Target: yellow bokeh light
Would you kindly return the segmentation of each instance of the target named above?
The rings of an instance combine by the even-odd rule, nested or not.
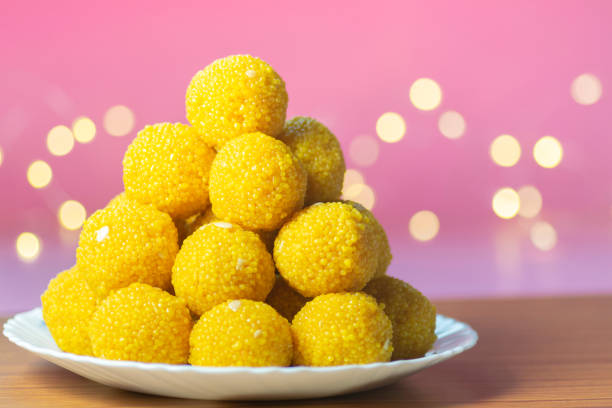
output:
[[[438,123],[438,127],[441,133],[446,137],[450,139],[457,139],[461,137],[465,133],[466,127],[466,123],[462,115],[455,111],[447,111],[442,114],[439,119]]]
[[[490,146],[490,155],[493,161],[498,165],[504,167],[512,167],[518,162],[521,156],[521,146],[517,139],[510,135],[504,134],[494,139]]]
[[[404,136],[406,132],[406,125],[404,120],[401,115],[393,112],[386,112],[379,117],[376,124],[376,132],[380,139],[389,143],[394,143],[400,141]]]
[[[349,186],[355,184],[360,184],[364,183],[364,178],[362,174],[358,170],[354,169],[347,169],[345,172],[344,177],[343,186]]]
[[[86,117],[80,117],[74,121],[72,126],[74,137],[78,142],[83,143],[88,143],[92,141],[95,137],[96,131],[96,127],[94,122],[90,118]]]
[[[62,203],[58,211],[58,218],[61,225],[65,228],[69,230],[75,230],[80,228],[83,224],[85,220],[86,216],[86,211],[84,207],[80,202],[73,200],[69,200]]]
[[[3,159],[3,151],[1,147],[0,148],[0,166],[2,165]]]
[[[548,251],[552,249],[556,246],[557,240],[557,233],[553,226],[549,223],[542,221],[537,222],[531,227],[530,234],[531,241],[535,247],[543,251]]]
[[[411,217],[409,224],[409,230],[412,237],[417,240],[422,242],[429,241],[436,237],[439,231],[440,226],[438,217],[431,211],[424,210],[416,213]]]
[[[379,154],[379,146],[377,140],[369,136],[360,136],[352,140],[349,149],[349,157],[357,164],[363,166],[369,166],[375,163]]]
[[[523,186],[518,190],[518,194],[520,199],[520,208],[518,213],[523,217],[530,218],[536,217],[540,213],[542,206],[543,201],[542,196],[538,189],[533,186]]]
[[[375,194],[371,187],[366,184],[354,184],[347,187],[343,192],[343,198],[347,200],[358,202],[366,208],[370,210],[374,207],[375,201]]]
[[[28,181],[32,187],[37,188],[42,188],[47,186],[50,182],[52,178],[52,171],[50,166],[46,162],[41,160],[37,160],[30,164],[27,171],[27,177]]]
[[[561,143],[555,138],[551,136],[544,136],[535,143],[533,150],[533,156],[538,165],[545,168],[554,168],[561,162],[563,155],[563,149]]]
[[[124,136],[131,132],[134,126],[135,119],[132,111],[128,107],[121,105],[110,107],[105,114],[103,122],[104,129],[112,136]]]
[[[363,175],[357,170],[353,169],[346,169],[343,182],[343,191],[342,189],[343,198],[347,198],[345,196],[346,191],[353,186],[358,185],[362,186],[365,183]]]
[[[516,216],[520,208],[520,199],[518,193],[513,189],[508,187],[504,187],[497,191],[494,196],[492,202],[492,207],[495,214],[501,218],[506,219],[512,218]]]
[[[442,98],[442,90],[437,82],[429,78],[419,78],[411,85],[409,97],[412,103],[417,109],[424,110],[432,110],[436,108],[440,105]]]
[[[602,95],[602,85],[599,79],[595,75],[589,74],[582,74],[575,78],[572,83],[570,89],[571,95],[575,102],[582,105],[591,105],[599,101]]]
[[[48,133],[47,136],[47,147],[50,153],[56,156],[63,156],[69,153],[73,149],[74,145],[74,138],[72,132],[68,127],[61,125],[53,127]]]
[[[38,256],[40,252],[41,246],[39,238],[35,234],[28,232],[24,232],[19,235],[16,241],[16,250],[18,255],[22,260],[27,261],[31,261],[35,260]]]

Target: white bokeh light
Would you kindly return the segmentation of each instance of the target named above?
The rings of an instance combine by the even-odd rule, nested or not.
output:
[[[446,137],[450,139],[457,139],[463,136],[466,130],[466,123],[462,115],[455,111],[448,111],[443,113],[440,117],[438,121],[438,127],[440,132]]]
[[[495,194],[492,200],[492,207],[495,214],[499,217],[505,219],[509,219],[516,216],[520,208],[520,199],[518,193],[514,189],[507,187],[498,190]]]
[[[419,78],[411,85],[409,97],[413,105],[418,109],[427,111],[432,110],[438,107],[442,100],[442,91],[440,85],[435,80],[428,78]]]
[[[380,139],[388,143],[395,143],[401,140],[404,136],[406,132],[406,125],[402,116],[394,112],[386,112],[379,117],[376,124],[376,132]]]
[[[550,224],[546,222],[542,221],[537,221],[531,228],[530,233],[530,237],[532,242],[535,247],[543,251],[550,251],[556,246],[557,242],[557,233],[554,227]]]
[[[571,85],[570,90],[571,95],[575,102],[582,105],[592,105],[599,101],[602,95],[603,91],[601,82],[595,75],[586,73],[581,75],[580,75],[574,79]]]
[[[433,211],[423,210],[414,214],[411,218],[409,224],[409,231],[412,237],[417,240],[422,242],[429,241],[435,238],[439,231],[440,225],[438,217]]]
[[[131,132],[135,123],[134,113],[127,107],[123,105],[117,105],[108,109],[103,120],[104,129],[112,136],[124,136]]]

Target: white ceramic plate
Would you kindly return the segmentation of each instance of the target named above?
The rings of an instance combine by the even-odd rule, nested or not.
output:
[[[181,365],[158,364],[108,360],[62,352],[58,349],[43,320],[40,307],[30,311],[18,314],[6,322],[3,333],[13,343],[51,362],[89,379],[109,386],[146,393],[173,397],[215,400],[268,400],[312,398],[324,397],[371,389],[389,384],[403,377],[450,358],[474,346],[478,338],[477,334],[469,325],[441,315],[437,316],[436,332],[438,339],[430,352],[422,358],[364,365],[351,365],[331,367],[269,367],[257,368],[225,367],[204,367]]]

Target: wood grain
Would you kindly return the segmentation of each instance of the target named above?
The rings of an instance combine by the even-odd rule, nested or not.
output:
[[[173,406],[230,407],[253,406],[298,406],[315,405],[321,407],[357,406],[362,407],[516,407],[612,407],[612,296],[594,297],[491,300],[469,300],[436,302],[439,312],[470,323],[480,334],[479,344],[472,350],[385,388],[346,396],[314,400],[277,402],[224,402],[183,400],[150,396],[113,389],[87,380],[49,363],[9,343],[3,336],[0,340],[0,407],[25,407],[168,407]]]

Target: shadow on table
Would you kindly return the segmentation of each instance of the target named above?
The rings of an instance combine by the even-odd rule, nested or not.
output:
[[[496,375],[504,375],[505,382],[491,381],[490,372],[464,362],[457,361],[445,363],[404,379],[394,384],[373,390],[334,397],[320,399],[291,401],[266,401],[247,403],[226,403],[226,407],[251,406],[286,406],[299,407],[312,405],[341,407],[345,406],[374,407],[396,406],[409,407],[432,407],[451,406],[457,404],[467,404],[491,400],[504,393],[513,386],[513,378],[508,371],[501,367],[495,367]]]

